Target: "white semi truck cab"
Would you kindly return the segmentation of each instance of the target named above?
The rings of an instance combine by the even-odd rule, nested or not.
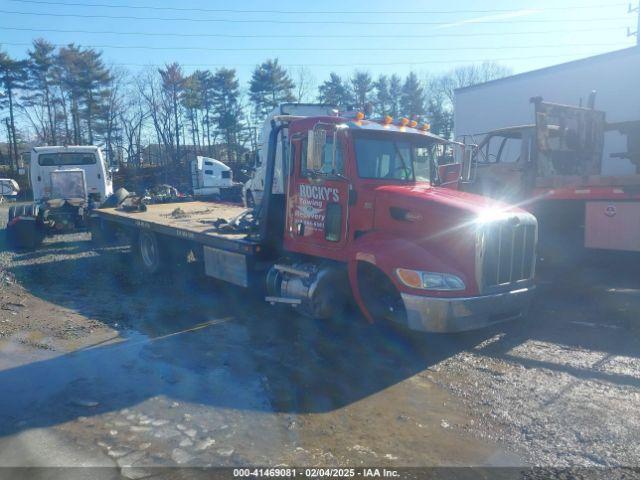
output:
[[[84,192],[82,196],[87,202],[90,200],[99,204],[113,193],[111,174],[99,147],[95,146],[49,146],[45,147],[34,147],[31,153],[30,170],[30,176],[33,192],[34,202],[38,203],[61,196],[81,194],[79,190],[67,193],[59,191],[55,192],[52,181],[58,176],[63,175],[67,172],[80,170],[84,172]]]
[[[34,148],[31,153],[29,172],[34,201],[30,204],[11,207],[8,218],[7,233],[10,243],[19,248],[36,248],[47,234],[66,232],[85,228],[91,211],[98,206],[113,193],[111,172],[98,146],[48,146]]]
[[[210,198],[239,200],[242,184],[233,181],[233,174],[232,169],[222,162],[213,158],[201,156],[197,156],[190,164],[191,178],[191,184],[193,192],[193,196],[197,198]]]

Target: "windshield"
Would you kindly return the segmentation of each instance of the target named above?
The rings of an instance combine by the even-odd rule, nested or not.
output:
[[[438,162],[439,157],[443,151],[443,146],[423,139],[355,137],[355,148],[358,173],[361,178],[384,179],[390,179],[404,181],[431,181],[431,171],[434,161]]]
[[[63,153],[54,153],[40,154],[38,157],[38,164],[41,166],[60,166],[83,165],[89,165],[96,164],[96,156],[94,153],[86,152],[65,152]]]

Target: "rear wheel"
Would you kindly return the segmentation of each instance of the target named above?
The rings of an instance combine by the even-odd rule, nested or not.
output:
[[[16,210],[16,206],[12,206],[9,208],[8,215],[8,219],[7,224],[11,223],[11,222],[15,217]]]
[[[35,205],[33,206],[23,206],[19,207],[14,211],[12,220],[18,217],[26,217],[20,220],[15,223],[7,225],[6,232],[7,241],[10,246],[20,249],[36,249],[42,244],[45,234],[43,225],[39,223],[37,217],[39,208]]]
[[[138,240],[138,252],[141,265],[144,271],[148,274],[153,275],[159,273],[162,269],[166,260],[163,258],[159,240],[158,240],[157,235],[152,232],[143,231],[139,233]]]

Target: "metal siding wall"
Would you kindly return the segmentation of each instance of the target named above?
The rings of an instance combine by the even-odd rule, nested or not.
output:
[[[529,102],[531,97],[542,96],[546,101],[577,105],[581,99],[584,106],[591,91],[597,90],[596,108],[606,112],[608,122],[640,120],[640,89],[637,84],[640,77],[640,50],[623,55],[606,56],[587,62],[565,66],[558,70],[535,72],[507,80],[458,91],[455,100],[455,128],[456,136],[482,133],[493,129],[516,125],[534,123],[533,106]],[[636,173],[636,169],[628,160],[609,159],[609,153],[626,151],[624,137],[615,133],[610,133],[606,135],[602,174],[623,175]]]

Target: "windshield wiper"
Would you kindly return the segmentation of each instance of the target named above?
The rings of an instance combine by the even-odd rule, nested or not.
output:
[[[411,171],[413,177],[413,170],[408,167],[405,159],[400,151],[396,142],[393,142],[394,148],[402,163],[402,168],[406,171]],[[402,180],[408,180],[410,179],[406,178]]]

